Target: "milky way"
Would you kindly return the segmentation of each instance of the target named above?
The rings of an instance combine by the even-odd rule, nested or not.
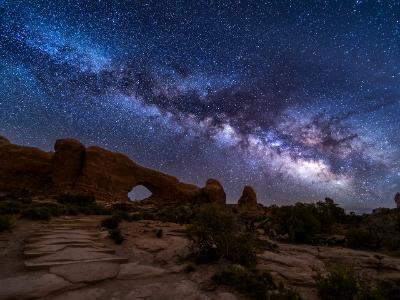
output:
[[[110,0],[84,1],[0,1],[0,133],[15,143],[37,146],[50,151],[56,138],[75,137],[87,145],[96,144],[111,150],[125,153],[138,163],[175,175],[183,181],[203,185],[208,177],[218,178],[225,187],[230,203],[237,200],[244,185],[252,184],[264,205],[320,200],[329,195],[348,209],[362,211],[378,206],[393,206],[393,196],[400,188],[400,1],[114,1]]]

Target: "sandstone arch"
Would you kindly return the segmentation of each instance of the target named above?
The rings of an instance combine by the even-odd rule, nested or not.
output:
[[[97,201],[111,203],[129,201],[128,194],[134,186],[143,185],[153,194],[145,200],[160,203],[209,202],[215,202],[223,205],[226,201],[226,196],[222,186],[216,179],[209,179],[204,187],[200,188],[194,185],[180,182],[177,178],[158,171],[140,166],[122,154],[113,152],[94,146],[87,148],[78,141],[73,139],[65,139],[57,140],[54,147],[55,153],[47,153],[38,149],[11,144],[7,139],[0,137],[0,191],[11,189],[26,189],[34,194],[53,196],[60,193],[87,193],[95,196]]]
[[[128,197],[130,201],[141,201],[147,199],[151,197],[153,193],[147,188],[143,185],[139,184],[139,185],[134,186],[128,194]]]

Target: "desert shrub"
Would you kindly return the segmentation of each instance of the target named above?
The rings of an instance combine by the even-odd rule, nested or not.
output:
[[[130,215],[131,222],[132,221],[138,221],[142,219],[142,217],[141,213],[137,212],[133,213]]]
[[[318,277],[316,283],[317,288],[319,297],[323,300],[348,300],[353,299],[356,295],[358,291],[358,285],[357,278],[351,270],[347,268],[338,266],[334,269],[325,277]]]
[[[196,269],[196,265],[192,263],[188,263],[184,268],[184,271],[187,273],[194,272]]]
[[[128,212],[130,207],[129,204],[121,202],[117,203],[114,203],[112,206],[112,210],[124,211]]]
[[[182,205],[180,206],[167,206],[162,208],[157,212],[156,217],[157,219],[162,221],[165,222],[171,222],[181,224],[187,224],[191,222],[194,217],[195,213],[193,208],[188,206],[184,206]]]
[[[93,195],[87,194],[61,194],[56,197],[57,202],[63,204],[67,204],[79,206],[86,206],[95,203],[95,198]]]
[[[112,218],[113,218],[119,222],[121,222],[123,220],[127,221],[131,221],[131,216],[128,212],[124,211],[116,210],[112,212]]]
[[[110,238],[114,240],[116,244],[121,244],[124,240],[124,238],[120,229],[119,228],[116,228],[109,230]]]
[[[302,203],[296,203],[295,205],[291,206],[274,207],[272,213],[272,224],[277,233],[289,235],[290,240],[294,242],[304,243],[308,243],[312,241],[312,236],[315,234],[321,233],[321,225],[315,205]]]
[[[60,205],[59,208],[62,216],[63,215],[70,215],[74,216],[79,214],[80,212],[79,208],[73,205]]]
[[[223,284],[228,285],[254,299],[291,299],[295,300],[300,298],[297,294],[275,284],[268,272],[256,270],[250,270],[240,265],[232,265],[226,271],[213,275],[212,280],[217,284]]]
[[[33,204],[21,211],[21,217],[28,219],[35,220],[50,220],[53,214],[52,208],[46,205],[38,204]]]
[[[380,213],[373,213],[373,214],[364,216],[358,227],[349,229],[346,235],[348,247],[363,249],[383,249],[391,251],[400,250],[400,214],[397,210],[389,210],[384,210]]]
[[[349,229],[346,235],[347,242],[347,246],[352,248],[359,249],[372,249],[372,248],[376,249],[377,247],[377,237],[378,239],[376,232],[372,232],[369,230],[365,228],[351,228],[353,229]]]
[[[0,203],[0,215],[11,214],[18,214],[21,210],[23,206],[21,202],[17,201],[6,200],[1,202]]]
[[[120,221],[112,217],[109,217],[101,221],[101,226],[106,228],[109,229],[114,229],[118,227]]]
[[[10,220],[9,218],[4,216],[0,216],[0,232],[5,231],[11,229],[12,225]]]
[[[384,299],[389,299],[391,300],[400,299],[400,279],[387,279],[389,278],[382,280],[378,283],[378,291],[379,289],[381,295],[383,295]]]
[[[162,238],[163,234],[163,230],[161,229],[156,229],[155,232],[156,237],[158,238]]]
[[[250,236],[245,234],[232,213],[214,205],[204,205],[198,209],[197,213],[192,223],[188,227],[188,235],[192,245],[193,254],[198,262],[209,262],[223,257],[231,261],[245,265],[251,265],[255,263],[256,254],[254,244]]]
[[[316,285],[319,297],[323,300],[385,300],[386,298],[383,291],[379,286],[375,287],[369,286],[359,278],[351,268],[347,268],[343,266],[336,266],[327,276],[323,277],[319,276],[316,281]]]

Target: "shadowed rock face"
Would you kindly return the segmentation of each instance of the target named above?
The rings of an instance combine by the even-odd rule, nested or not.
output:
[[[257,209],[257,198],[256,194],[254,190],[251,186],[245,186],[241,196],[239,200],[238,201],[238,207],[242,209],[253,210],[253,209]]]
[[[55,153],[47,153],[36,148],[21,146],[12,144],[6,139],[0,136],[0,190],[7,191],[7,190],[24,189],[34,193],[42,193],[54,194],[70,192],[71,193],[86,193],[93,194],[97,200],[112,203],[112,202],[128,200],[128,194],[135,186],[143,185],[153,194],[146,200],[158,202],[214,202],[225,205],[226,196],[222,186],[217,180],[213,179],[208,180],[204,188],[200,188],[194,185],[183,183],[174,177],[136,164],[123,154],[111,152],[96,146],[86,148],[78,140],[66,139],[57,140],[54,149]]]
[[[399,192],[397,193],[396,193],[395,197],[394,201],[395,200],[397,207],[398,208],[400,209],[400,192]]]

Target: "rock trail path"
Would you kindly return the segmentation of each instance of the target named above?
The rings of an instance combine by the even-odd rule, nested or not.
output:
[[[25,269],[24,273],[18,276],[0,279],[0,299],[23,299],[44,297],[53,293],[83,287],[90,283],[117,277],[120,270],[120,264],[129,262],[127,258],[116,255],[114,249],[107,247],[103,242],[104,238],[101,234],[99,219],[90,217],[63,217],[42,225],[35,228],[32,233],[25,241],[23,251],[23,262]]]
[[[100,222],[102,218],[91,216],[89,217],[61,217],[47,222],[34,224],[25,234],[19,243],[18,253],[12,249],[8,247],[11,236],[2,243],[0,238],[0,251],[5,251],[9,256],[14,253],[14,258],[20,267],[16,268],[11,277],[0,278],[0,300],[20,299],[69,300],[111,299],[116,300],[141,299],[165,300],[172,299],[178,300],[195,299],[202,300],[213,299],[236,299],[233,295],[210,297],[199,290],[196,283],[186,279],[182,273],[166,266],[158,265],[146,259],[148,255],[155,255],[152,250],[160,244],[161,240],[155,237],[143,238],[144,233],[133,236],[128,240],[124,242],[125,249],[135,249],[134,254],[129,255],[130,260],[126,257],[117,253],[113,244],[108,241],[105,233],[100,229]],[[178,237],[172,232],[165,237],[174,242]],[[137,251],[135,244],[142,245],[147,251]],[[153,228],[147,235],[152,235]]]

